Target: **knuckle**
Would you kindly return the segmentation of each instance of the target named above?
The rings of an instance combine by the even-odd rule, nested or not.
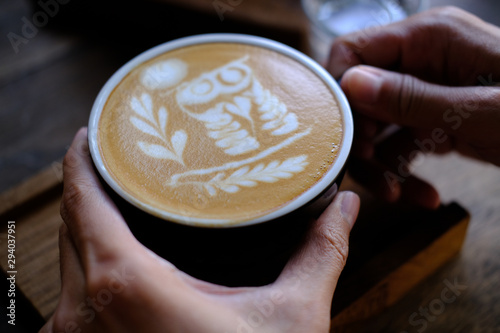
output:
[[[52,328],[46,331],[47,332],[65,332],[66,328],[66,324],[68,320],[66,315],[61,313],[63,311],[56,311],[56,313],[54,313]]]
[[[459,20],[461,21],[464,17],[466,13],[466,12],[459,8],[455,6],[449,5],[448,6],[444,6],[439,8],[434,11],[434,15],[439,19],[448,19],[454,21]]]
[[[429,11],[432,21],[432,26],[438,29],[443,30],[448,30],[453,33],[457,26],[470,21],[470,14],[459,8],[454,6],[445,6]]]
[[[85,204],[85,197],[89,192],[91,190],[91,186],[83,183],[78,183],[73,181],[68,184],[65,184],[61,204],[60,212],[62,217],[65,221],[69,218]]]
[[[133,304],[139,300],[147,302],[148,301],[143,289],[138,283],[131,282],[124,286],[119,292],[113,293],[117,300],[117,304]]]
[[[111,275],[108,270],[96,269],[92,269],[92,271],[87,273],[86,282],[86,289],[88,296],[94,297],[102,291],[107,289],[111,279]]]
[[[418,83],[417,79],[414,78],[407,74],[403,74],[399,87],[399,91],[397,97],[397,105],[398,109],[397,112],[400,119],[410,119],[418,113],[421,107],[424,100],[424,96],[426,96],[425,85],[419,84]]]
[[[56,333],[63,332],[68,332],[68,326],[76,323],[74,316],[69,307],[58,306],[58,307],[53,316],[51,320],[47,326],[47,329],[43,332],[52,332]]]
[[[84,161],[90,157],[90,150],[88,144],[86,140],[80,141],[73,144],[68,150],[65,155],[63,159],[63,171],[68,170],[74,169],[80,166]]]
[[[76,152],[74,148],[72,147],[70,147],[66,153],[63,159],[63,170],[65,170],[69,168],[74,168],[77,164],[77,159],[78,157]]]
[[[114,281],[114,277],[111,273],[112,270],[108,269],[102,269],[102,266],[101,269],[96,269],[91,272],[87,274],[86,293],[92,298],[101,298],[104,294],[108,299],[111,294],[114,298],[116,296],[113,294],[118,294],[115,290],[113,285]]]
[[[123,261],[110,259],[111,262],[99,264],[86,274],[86,292],[91,297],[99,298],[106,297],[109,301],[110,305],[114,303],[121,304],[129,304],[135,300],[140,293],[141,289],[139,285],[135,281],[135,275],[123,268],[127,265]],[[117,299],[117,302],[110,302],[114,299]]]
[[[440,36],[438,41],[444,42],[442,37],[443,33],[447,38],[457,33],[457,27],[469,22],[471,19],[472,15],[454,6],[446,6],[442,7],[434,8],[416,15],[412,18],[408,19],[414,23],[413,27],[418,33],[425,32],[430,39],[432,39],[436,36]]]
[[[327,244],[324,250],[328,252],[331,256],[340,263],[343,267],[346,263],[349,251],[349,243],[347,233],[342,230],[338,227],[327,227],[320,231],[320,236],[324,242],[322,243]]]

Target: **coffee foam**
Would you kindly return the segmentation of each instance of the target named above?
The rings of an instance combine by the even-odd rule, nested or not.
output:
[[[257,218],[282,207],[315,184],[331,167],[341,147],[343,131],[342,116],[334,93],[318,76],[296,60],[277,52],[256,46],[234,43],[210,43],[186,47],[167,52],[139,65],[120,81],[110,95],[103,109],[98,126],[98,143],[104,165],[117,184],[147,210],[149,206],[167,212],[169,216],[184,216],[188,219],[205,219],[235,224]]]

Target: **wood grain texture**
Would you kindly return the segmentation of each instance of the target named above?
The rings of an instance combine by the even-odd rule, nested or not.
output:
[[[24,206],[24,208],[29,208],[32,203],[44,197],[54,189],[60,185],[62,181],[62,161],[54,161],[51,165],[32,177],[22,182],[14,188],[11,189],[0,194],[0,216],[7,217],[8,219],[10,214],[14,214],[20,206]],[[16,216],[12,215],[9,218],[14,218]]]
[[[17,288],[29,299],[40,314],[46,319],[51,315],[57,304],[60,291],[58,236],[58,230],[62,222],[59,212],[62,187],[62,176],[60,168],[55,168],[51,166],[37,175],[0,196],[0,221],[15,221],[16,257],[16,267],[17,271],[16,280]],[[0,251],[0,265],[4,271],[8,271],[7,266],[7,251]],[[5,249],[6,239],[6,223],[2,223],[0,243]]]
[[[456,200],[471,213],[471,218],[468,233],[459,256],[441,268],[437,272],[411,291],[395,306],[366,322],[360,332],[374,333],[379,332],[428,332],[432,333],[451,332],[500,332],[500,266],[497,259],[500,254],[500,174],[500,168],[487,164],[464,158],[455,153],[443,156],[428,156],[416,170],[420,176],[436,186],[444,202]],[[432,305],[438,304],[441,294],[446,287],[445,281],[456,282],[467,287],[456,300],[442,309],[436,308],[428,320],[421,313]]]
[[[359,298],[350,304],[338,314],[333,317],[331,327],[331,332],[356,332],[362,330],[368,320],[375,317],[395,304],[411,290],[458,254],[462,246],[463,241],[467,232],[469,221],[467,214],[464,218],[427,246],[423,247],[421,251],[391,272]],[[371,274],[370,267],[362,270],[362,274]],[[390,248],[390,252],[401,250],[396,246]],[[340,299],[334,298],[334,304]],[[386,259],[388,255],[380,257]],[[340,283],[338,288],[343,288]],[[441,221],[434,221],[432,222],[438,223]]]

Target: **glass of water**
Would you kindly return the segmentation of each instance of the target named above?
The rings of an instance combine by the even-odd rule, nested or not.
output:
[[[330,50],[330,45],[335,37],[366,28],[383,25],[402,20],[413,14],[422,10],[426,7],[426,0],[302,0],[302,7],[310,21],[309,43],[311,56],[320,62],[326,61]]]

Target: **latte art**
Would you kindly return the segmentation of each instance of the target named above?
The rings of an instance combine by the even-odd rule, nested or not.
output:
[[[170,59],[166,61],[159,62],[145,70],[143,72],[141,79],[141,83],[150,89],[154,89],[167,88],[172,86],[178,83],[186,76],[187,72],[187,65],[183,61],[176,59]]]
[[[209,137],[215,140],[218,147],[223,148],[228,155],[240,155],[256,149],[260,146],[256,139],[234,118],[240,116],[251,122],[253,121],[250,112],[252,107],[250,99],[241,95],[242,90],[249,86],[252,75],[251,69],[243,63],[245,59],[241,59],[228,64],[211,72],[203,74],[192,82],[182,85],[176,95],[177,104],[184,113],[205,124]],[[220,102],[200,114],[196,113],[197,109],[205,110],[204,106],[218,98],[223,96],[233,97],[233,102]],[[233,84],[227,85],[228,81]],[[225,82],[220,80],[225,78]]]
[[[245,88],[250,84],[252,73],[251,69],[244,63],[247,57],[237,60],[208,73],[205,73],[191,82],[186,83],[181,86],[177,94],[177,102],[181,105],[195,105],[209,102],[220,95],[229,94],[233,94],[239,92]]]
[[[342,117],[335,94],[316,74],[297,61],[277,52],[256,46],[234,43],[206,43],[169,51],[141,64],[124,77],[109,96],[99,120],[99,149],[106,168],[120,187],[145,207],[154,207],[154,211],[164,211],[171,220],[206,220],[208,224],[236,224],[262,216],[282,207],[318,182],[333,164],[342,144],[343,126]]]

